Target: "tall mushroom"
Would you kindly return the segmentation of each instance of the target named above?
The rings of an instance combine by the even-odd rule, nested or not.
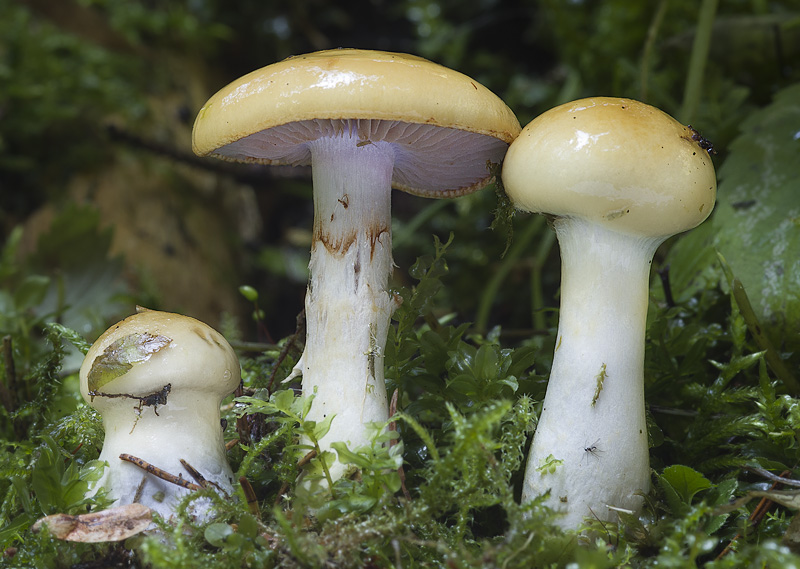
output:
[[[390,197],[391,187],[424,197],[456,197],[475,191],[491,181],[490,163],[500,163],[510,143],[521,129],[516,117],[498,97],[469,77],[413,55],[341,48],[289,58],[246,75],[216,93],[199,112],[192,135],[195,153],[238,161],[312,166],[314,214],[309,283],[305,302],[307,329],[306,347],[292,375],[301,375],[304,395],[316,394],[308,419],[320,421],[333,414],[331,428],[321,445],[323,450],[340,440],[356,448],[369,442],[367,423],[387,421],[388,409],[383,370],[383,353],[391,315],[400,299],[388,292],[388,279],[392,269]],[[338,462],[331,470],[336,478],[344,469]]]
[[[226,493],[232,493],[233,475],[227,460],[220,418],[220,402],[240,383],[240,367],[236,354],[221,334],[202,322],[182,315],[150,310],[143,310],[114,325],[101,335],[88,351],[80,370],[80,387],[83,398],[102,414],[105,436],[100,458],[109,464],[102,477],[90,490],[93,494],[103,486],[117,506],[138,502],[169,518],[180,501],[190,490],[147,472],[143,467],[150,465],[169,475],[194,483],[189,467],[198,472],[204,480]],[[208,513],[208,500],[195,503],[192,513],[202,519]]]
[[[576,528],[587,515],[605,520],[615,518],[615,508],[637,512],[649,487],[648,437],[645,420],[643,373],[645,328],[648,300],[650,266],[657,247],[670,236],[691,229],[705,220],[713,209],[716,190],[715,170],[700,135],[654,107],[628,99],[596,97],[571,102],[545,112],[526,126],[508,151],[501,176],[509,197],[518,209],[550,214],[559,241],[562,263],[561,304],[555,353],[543,408],[529,455],[522,497],[527,500],[550,491],[546,505],[565,513],[560,522],[565,528]]]

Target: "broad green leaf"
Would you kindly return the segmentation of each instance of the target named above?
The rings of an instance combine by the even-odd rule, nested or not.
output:
[[[249,539],[253,539],[257,537],[259,530],[259,525],[257,519],[250,514],[243,514],[239,520],[238,525],[238,533]]]
[[[668,261],[672,266],[673,285],[686,288],[675,292],[682,298],[702,288],[713,270],[719,276],[713,251],[718,249],[727,261],[734,275],[741,280],[762,325],[776,344],[787,350],[796,350],[800,343],[800,178],[800,85],[793,85],[777,93],[771,105],[751,115],[741,126],[741,135],[730,145],[730,154],[718,172],[720,182],[716,208],[710,222],[681,239],[669,254]]]
[[[485,381],[493,379],[497,376],[498,372],[499,348],[494,344],[485,344],[480,346],[476,353],[473,365],[476,377]]]
[[[662,482],[668,484],[675,492],[683,504],[690,505],[694,496],[699,492],[707,489],[713,486],[711,482],[698,472],[687,466],[681,465],[673,465],[664,469],[663,473],[659,478]]]
[[[304,422],[303,427],[304,431],[316,441],[321,440],[330,431],[331,423],[336,416],[335,414],[330,414],[321,421],[315,423],[311,421]]]
[[[231,525],[224,523],[213,523],[205,529],[204,536],[207,542],[216,547],[225,547],[226,539],[234,533],[234,529]]]
[[[37,275],[28,275],[19,286],[14,295],[14,299],[17,309],[21,311],[29,309],[41,303],[50,285],[50,278],[45,276]]]
[[[284,413],[289,414],[292,412],[292,408],[296,398],[292,390],[286,389],[274,393],[271,399],[276,409]]]
[[[352,464],[362,469],[370,467],[370,462],[368,458],[352,451],[348,449],[346,443],[342,442],[333,442],[330,446],[337,452],[339,461],[343,464]]]
[[[720,482],[711,492],[707,499],[709,505],[714,506],[722,505],[730,503],[738,486],[738,481],[732,478]],[[710,535],[719,530],[728,518],[728,514],[723,514],[712,517],[705,526],[705,531]]]
[[[89,391],[96,391],[118,377],[125,374],[132,368],[134,364],[149,360],[149,358],[172,342],[172,338],[146,333],[138,333],[123,337],[109,345],[94,361],[88,375],[88,385]]]

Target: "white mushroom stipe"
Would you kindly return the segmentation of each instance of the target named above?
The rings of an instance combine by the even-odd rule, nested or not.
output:
[[[396,307],[396,302],[388,290],[388,279],[392,268],[390,193],[394,155],[390,143],[382,142],[359,146],[357,137],[347,134],[337,137],[322,138],[311,143],[315,217],[310,266],[310,280],[305,301],[307,342],[302,356],[293,370],[293,375],[303,375],[303,392],[316,394],[307,419],[319,422],[333,414],[334,436],[326,439],[321,449],[329,450],[329,442],[344,441],[353,449],[369,444],[370,431],[363,427],[370,423],[382,423],[388,419],[388,405],[384,378],[383,355],[391,315]],[[345,466],[337,461],[331,467],[331,476],[335,479],[342,475]]]
[[[217,92],[199,112],[192,135],[195,153],[238,161],[312,166],[315,214],[306,309],[307,332],[304,352],[290,377],[302,375],[303,396],[316,393],[308,418],[319,422],[334,415],[329,431],[320,442],[321,451],[329,450],[333,442],[344,442],[353,450],[368,443],[372,433],[368,423],[383,423],[389,418],[382,357],[392,314],[401,299],[387,290],[391,268],[391,188],[426,197],[456,197],[482,188],[493,178],[488,164],[498,164],[521,127],[511,111],[498,97],[467,76],[415,56],[366,50],[338,49],[297,56],[250,73]],[[337,461],[330,467],[333,480],[341,476],[347,468]]]
[[[181,458],[221,492],[231,494],[233,490],[233,474],[227,461],[220,416],[220,404],[240,383],[240,367],[235,353],[221,334],[198,320],[177,314],[148,310],[144,310],[111,327],[93,344],[85,358],[80,371],[81,394],[87,402],[101,413],[105,432],[103,447],[99,459],[108,462],[103,477],[89,489],[92,496],[102,487],[117,506],[137,502],[149,507],[165,518],[171,517],[180,501],[191,491],[147,472],[138,465],[119,459],[122,454],[131,455],[169,474],[197,484],[181,462]],[[189,512],[202,521],[210,515],[210,500],[201,499],[194,502]]]
[[[561,523],[574,528],[585,516],[595,515],[608,520],[606,504],[639,511],[642,499],[636,492],[645,492],[649,486],[648,438],[646,429],[643,384],[644,341],[648,298],[647,282],[652,257],[661,240],[632,238],[580,219],[561,218],[554,221],[562,258],[561,306],[553,365],[541,416],[527,464],[523,500],[531,499],[547,490],[551,492],[550,504],[568,511]],[[552,474],[541,468],[550,456],[563,461]]]
[[[655,251],[669,236],[691,229],[707,218],[713,208],[716,186],[714,168],[696,133],[657,109],[633,100],[598,97],[576,101],[549,110],[527,125],[509,149],[503,168],[503,183],[511,201],[521,210],[551,214],[559,243],[562,261],[561,306],[553,363],[543,408],[528,458],[523,485],[523,501],[550,492],[544,504],[564,515],[558,519],[563,528],[576,529],[586,517],[613,521],[620,510],[638,513],[649,486],[648,436],[645,419],[643,370],[650,267]]]

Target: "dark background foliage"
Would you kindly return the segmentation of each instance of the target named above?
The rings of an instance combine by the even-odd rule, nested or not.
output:
[[[685,463],[715,482],[713,501],[724,502],[732,469],[752,460],[764,467],[793,467],[798,459],[794,404],[800,335],[800,89],[800,3],[795,0],[655,0],[651,2],[573,0],[356,0],[352,2],[228,0],[0,0],[0,334],[8,339],[3,376],[6,388],[14,375],[37,379],[22,383],[2,422],[10,448],[4,473],[34,452],[19,441],[62,419],[73,441],[91,441],[98,426],[79,403],[73,379],[81,354],[63,349],[49,322],[57,321],[89,341],[138,304],[199,317],[238,342],[273,343],[293,333],[305,292],[312,214],[310,176],[304,169],[227,164],[191,155],[191,129],[196,113],[211,94],[240,75],[295,54],[340,46],[414,53],[470,75],[502,97],[524,125],[545,110],[572,99],[595,95],[630,97],[657,106],[713,141],[720,184],[717,212],[699,229],[665,243],[656,257],[648,336],[647,380],[653,469]],[[410,291],[431,262],[437,284],[391,338],[411,349],[387,355],[409,414],[424,423],[441,443],[457,448],[469,429],[441,411],[447,404],[509,440],[526,436],[508,415],[492,423],[491,404],[521,396],[542,397],[557,317],[559,274],[558,248],[544,220],[517,214],[511,246],[504,231],[490,229],[498,199],[489,188],[460,200],[427,200],[394,192],[394,286]],[[500,527],[514,527],[511,503],[501,493],[492,506],[464,513],[452,527],[495,538],[496,508],[505,508]],[[410,484],[459,466],[430,466],[426,446],[411,429],[404,432]],[[665,481],[673,538],[687,528],[694,489],[671,494]],[[635,543],[641,552],[670,551],[685,562],[704,552],[673,543],[651,528],[649,537]],[[424,313],[459,327],[416,335],[412,323]],[[483,371],[455,369],[451,353],[463,353],[465,361],[493,362]],[[766,538],[783,535],[789,520],[781,513],[764,529]],[[458,373],[467,387],[436,389],[436,380]],[[730,294],[740,280],[752,305],[752,315]],[[257,357],[244,366],[255,377],[273,371]],[[484,383],[498,368],[520,382]],[[436,258],[432,235],[447,243],[446,260]],[[256,306],[237,291],[245,283],[257,292]],[[425,396],[412,385],[411,377],[433,387]],[[450,539],[441,528],[428,534],[431,541]],[[513,412],[520,422],[531,410],[522,405]],[[259,489],[269,489],[274,479],[253,480]],[[481,562],[462,550],[464,566]],[[500,479],[515,481],[520,473],[503,472]],[[49,462],[53,480],[65,475]],[[482,551],[499,556],[496,542]],[[6,499],[2,516],[15,512]],[[208,542],[223,548],[219,535]],[[665,510],[653,507],[653,521]]]
[[[305,0],[290,3],[243,1],[145,2],[6,0],[2,3],[2,74],[0,143],[1,225],[3,235],[24,224],[23,253],[31,252],[52,221],[71,201],[100,210],[99,227],[114,229],[110,254],[126,256],[125,282],[148,305],[191,313],[218,325],[224,313],[246,320],[247,306],[234,290],[243,282],[258,289],[268,328],[274,339],[290,333],[302,302],[311,215],[307,171],[224,165],[190,156],[189,132],[196,112],[211,93],[242,74],[293,54],[345,46],[415,53],[471,75],[502,96],[524,124],[544,110],[571,99],[591,95],[625,96],[646,101],[693,125],[715,144],[719,166],[746,115],[797,78],[798,37],[791,2],[728,1],[716,9],[707,60],[696,86],[687,84],[700,8],[693,0],[675,0],[646,3],[525,1],[365,1],[347,5]],[[469,321],[477,319],[481,292],[498,266],[506,238],[487,231],[494,205],[490,190],[462,202],[437,204],[395,193],[397,279],[437,232],[443,239],[452,229],[459,235],[449,255],[454,272],[445,306]],[[531,297],[525,293],[534,239],[491,300],[492,310],[479,321],[509,329],[531,329]],[[541,304],[552,306],[558,283],[551,270],[543,273]],[[552,247],[533,263],[557,267],[557,254]],[[241,323],[243,334],[253,334],[253,328]]]

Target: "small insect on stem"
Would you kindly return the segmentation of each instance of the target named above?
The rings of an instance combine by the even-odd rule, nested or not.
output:
[[[374,393],[376,382],[376,373],[377,365],[382,365],[382,360],[378,359],[382,357],[382,350],[378,343],[376,333],[376,325],[373,323],[369,323],[369,349],[362,354],[367,356],[367,369],[368,373],[366,377],[364,396],[362,400],[362,405],[361,410],[365,409],[368,396]]]
[[[591,456],[597,460],[599,460],[599,453],[604,452],[597,446],[600,440],[599,437],[595,442],[588,446],[584,446],[584,450],[587,455]]]
[[[604,382],[607,377],[606,365],[607,364],[603,363],[599,372],[596,376],[596,388],[591,402],[591,406],[594,407],[598,399],[603,388]]]
[[[382,354],[380,346],[378,346],[375,328],[375,324],[369,324],[369,331],[370,336],[369,341],[369,350],[363,354],[368,357],[368,364],[369,376],[374,379],[376,375],[376,359],[381,357]]]

